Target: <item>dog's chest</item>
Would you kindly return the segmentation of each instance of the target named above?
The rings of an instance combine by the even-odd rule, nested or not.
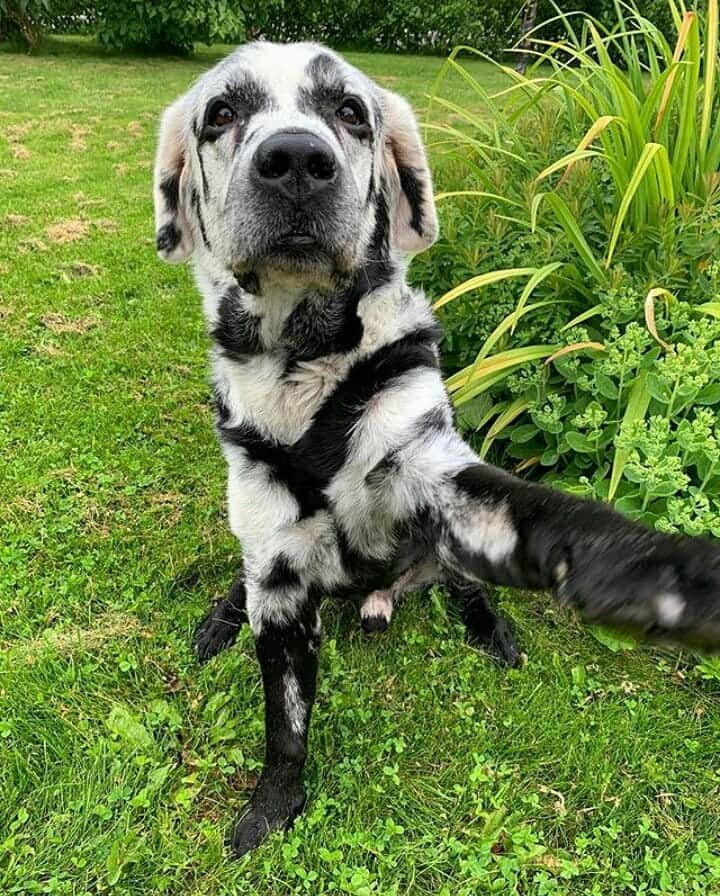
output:
[[[233,358],[220,348],[213,350],[213,365],[215,386],[230,413],[232,423],[249,422],[283,445],[294,445],[310,427],[318,412],[333,396],[358,361],[373,355],[376,350],[399,336],[416,315],[407,308],[407,301],[392,295],[374,294],[362,301],[345,316],[332,309],[318,305],[298,304],[282,318],[275,309],[262,320],[263,331],[268,334],[269,348],[256,354]],[[333,351],[339,345],[343,350]]]

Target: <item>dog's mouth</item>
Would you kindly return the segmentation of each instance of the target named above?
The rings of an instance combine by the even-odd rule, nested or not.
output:
[[[308,232],[300,231],[292,231],[278,238],[273,244],[272,249],[280,251],[309,250],[321,248],[317,237]]]
[[[335,263],[335,253],[325,240],[309,229],[293,228],[272,239],[261,254],[262,258],[258,260],[282,269],[299,270],[334,267]]]

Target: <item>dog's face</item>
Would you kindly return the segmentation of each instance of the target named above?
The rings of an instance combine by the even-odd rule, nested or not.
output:
[[[384,251],[387,255],[419,252],[433,242],[438,232],[429,169],[413,115],[406,101],[377,86],[340,57],[319,45],[254,43],[243,46],[203,76],[163,114],[155,170],[155,196],[158,252],[164,260],[181,263],[193,255],[205,268],[243,273],[258,271],[287,272],[297,277],[349,275]]]

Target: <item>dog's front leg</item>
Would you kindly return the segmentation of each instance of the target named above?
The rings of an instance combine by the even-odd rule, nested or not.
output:
[[[267,581],[264,586],[248,587],[248,613],[254,634],[264,687],[266,747],[264,768],[254,791],[233,831],[232,850],[238,857],[257,846],[272,831],[288,827],[303,808],[305,801],[302,774],[307,752],[307,739],[310,716],[315,694],[320,636],[320,619],[315,602],[294,583],[291,590],[267,587]]]
[[[583,501],[558,491],[525,482],[489,465],[478,463],[466,467],[448,481],[443,492],[439,553],[442,564],[459,578],[532,588],[551,588],[562,602],[577,606],[586,618],[690,645],[720,648],[720,551],[717,544],[701,539],[668,536],[636,524],[598,502]]]

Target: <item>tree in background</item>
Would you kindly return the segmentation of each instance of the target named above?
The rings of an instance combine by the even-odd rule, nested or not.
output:
[[[531,41],[529,40],[528,36],[535,26],[537,18],[538,8],[538,0],[526,0],[523,10],[520,33],[519,48],[522,52],[518,60],[516,68],[518,72],[523,73],[526,71],[529,62]]]

